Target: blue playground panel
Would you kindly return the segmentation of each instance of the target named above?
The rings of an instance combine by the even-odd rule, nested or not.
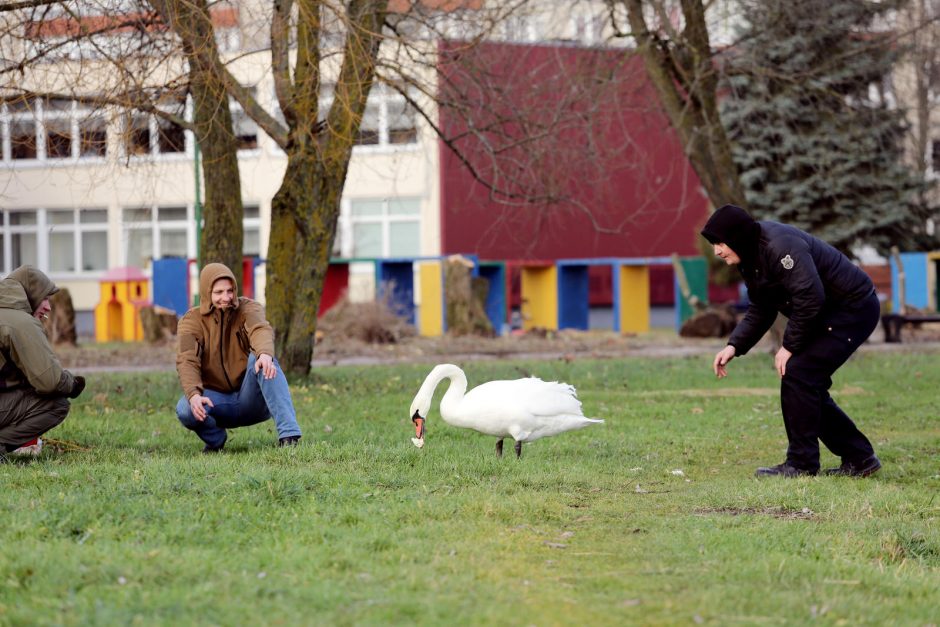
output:
[[[922,309],[933,309],[936,304],[931,302],[930,295],[931,291],[929,271],[929,261],[930,255],[926,252],[900,253],[901,262],[904,270],[905,280],[904,298],[906,305]],[[893,256],[891,261],[892,303],[892,311],[900,314],[899,268]]]
[[[415,325],[414,282],[414,263],[417,258],[398,258],[394,259],[375,259],[375,265],[377,298],[387,299],[389,306],[395,315],[405,319],[411,324]]]
[[[189,285],[188,259],[180,257],[165,257],[153,261],[152,271],[153,299],[154,304],[172,310],[179,316],[185,315],[189,308]]]
[[[508,324],[506,287],[507,283],[505,262],[480,262],[474,267],[474,272],[489,282],[489,288],[485,305],[485,310],[496,334],[502,334],[503,327]]]

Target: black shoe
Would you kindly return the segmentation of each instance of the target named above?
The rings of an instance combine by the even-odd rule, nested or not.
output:
[[[770,467],[759,467],[755,472],[755,476],[760,477],[772,477],[776,476],[788,478],[793,478],[801,476],[815,476],[818,472],[794,467],[785,462],[785,463]]]
[[[848,476],[862,478],[867,477],[878,471],[881,467],[880,459],[873,455],[865,460],[857,462],[844,462],[837,468],[825,469],[825,474],[831,476]]]
[[[279,439],[278,443],[278,447],[290,447],[297,446],[302,436],[296,435],[298,436],[286,436]]]
[[[225,445],[227,441],[227,434],[222,443],[217,447],[213,447],[207,444],[205,446],[202,451],[203,454],[207,454],[218,453],[222,452]]]

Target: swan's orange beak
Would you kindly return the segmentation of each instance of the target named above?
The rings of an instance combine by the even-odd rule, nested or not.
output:
[[[416,436],[419,440],[423,438],[425,434],[425,419],[421,417],[417,410],[412,417],[412,421],[414,422],[416,431]]]

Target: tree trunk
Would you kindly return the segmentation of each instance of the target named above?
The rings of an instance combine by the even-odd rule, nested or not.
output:
[[[321,168],[313,154],[295,153],[289,155],[288,166],[281,186],[272,201],[271,233],[268,250],[266,302],[268,318],[276,330],[276,353],[283,370],[301,375],[308,373],[312,358],[318,310],[339,214],[342,182],[330,184],[331,177],[320,176]]]

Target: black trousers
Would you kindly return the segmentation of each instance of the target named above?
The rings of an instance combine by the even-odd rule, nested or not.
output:
[[[805,349],[789,359],[781,385],[781,405],[788,440],[787,463],[795,467],[812,471],[819,471],[819,440],[844,462],[859,462],[875,454],[871,443],[829,395],[833,375],[868,337],[877,326],[880,315],[880,305],[876,295],[872,295],[854,306],[824,313],[819,332]]]
[[[0,446],[8,450],[12,450],[46,432],[61,423],[66,417],[70,408],[69,398],[44,396],[38,395],[32,388],[18,388],[10,390],[0,390]]]

